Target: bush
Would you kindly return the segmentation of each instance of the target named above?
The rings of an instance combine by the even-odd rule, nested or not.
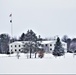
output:
[[[55,56],[63,56],[64,55],[64,51],[62,50],[60,51],[53,51],[52,55],[53,54]]]
[[[72,51],[68,50],[67,53],[74,53]]]
[[[38,56],[39,58],[43,58],[44,56],[44,51],[39,51],[39,55]]]
[[[10,53],[11,52],[7,52],[8,56]]]

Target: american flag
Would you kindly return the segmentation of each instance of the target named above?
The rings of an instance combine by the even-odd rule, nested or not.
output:
[[[8,16],[11,17],[12,17],[12,13]],[[11,18],[10,23],[12,23],[12,19]]]
[[[9,16],[10,18],[12,16],[12,12]]]

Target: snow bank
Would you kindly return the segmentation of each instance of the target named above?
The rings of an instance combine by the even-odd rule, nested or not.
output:
[[[16,54],[12,55],[10,56],[12,57],[8,57],[7,55],[4,55],[2,59],[1,54],[0,57],[0,74],[76,74],[76,65],[75,67],[76,63],[76,57],[73,58],[73,54],[67,53],[65,56],[64,58],[64,56],[55,58],[52,54],[45,54],[44,58],[40,59],[41,58],[33,59],[35,58],[30,59],[30,58],[27,59],[25,54],[19,54],[21,55],[20,59],[17,59]]]

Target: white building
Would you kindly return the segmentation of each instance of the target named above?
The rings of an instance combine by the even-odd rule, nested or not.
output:
[[[25,43],[31,43],[31,41],[16,41],[14,42],[9,44],[9,52],[12,53],[10,52],[16,53],[17,52],[21,52],[25,46]],[[33,42],[32,42],[33,44],[35,43]]]
[[[46,53],[52,52],[54,49],[56,41],[54,40],[50,40],[52,41],[42,41],[41,44],[43,45],[43,49],[44,49]],[[61,41],[62,45],[63,49],[64,47],[65,53],[67,50],[67,44]]]
[[[23,43],[18,41],[14,42],[9,44],[9,50],[10,54],[12,52],[18,52],[22,51],[23,45]]]
[[[19,52],[17,51],[21,52],[24,47],[25,43],[29,43],[31,41],[16,41],[14,42],[9,44],[9,52]],[[52,40],[50,41],[42,41],[41,44],[43,45],[43,49],[44,49],[46,53],[52,52],[53,51],[55,46],[56,40]],[[64,47],[65,52],[67,52],[67,44],[61,41],[62,45],[63,49]]]

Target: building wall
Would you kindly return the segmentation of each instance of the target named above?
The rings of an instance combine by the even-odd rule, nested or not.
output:
[[[47,54],[48,53],[50,52],[50,53],[54,50],[55,44],[57,42],[53,41],[52,43],[50,40],[48,44],[48,42],[46,43],[41,43],[43,44],[43,48]],[[67,44],[63,42],[60,43],[62,43],[62,47],[63,47],[65,52],[67,52]]]
[[[23,45],[26,43],[30,43],[26,41],[22,41],[20,42],[14,42],[10,44],[9,45],[9,51],[11,52],[15,52],[20,51],[18,52],[22,51]],[[55,43],[57,42],[53,41],[44,41],[46,42],[42,42],[43,46],[43,50],[44,49],[46,53],[52,53],[53,49],[54,51]],[[64,47],[65,52],[67,52],[67,44],[63,42],[61,42],[62,44],[63,49]]]
[[[67,52],[67,43],[62,42],[62,47],[63,47],[65,52]]]
[[[54,49],[54,43],[53,42],[49,43],[43,44],[43,49],[44,49],[46,53],[52,52]]]
[[[23,46],[22,43],[14,42],[10,44],[9,45],[9,52],[17,52],[20,51],[18,52],[22,51]]]
[[[18,52],[22,51],[23,47],[24,48],[25,43],[30,43],[28,42],[32,43],[29,41],[17,41],[15,42],[14,42],[10,44],[9,45],[9,52],[15,52],[13,53],[20,51]],[[34,43],[34,42],[33,41],[33,43]]]

